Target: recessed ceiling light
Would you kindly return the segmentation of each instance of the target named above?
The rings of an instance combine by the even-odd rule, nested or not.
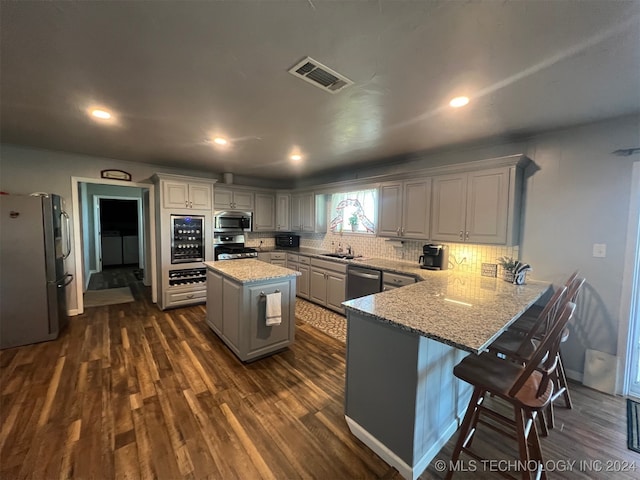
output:
[[[107,120],[111,118],[111,113],[105,110],[101,109],[94,109],[90,112],[93,117],[100,119]]]
[[[459,96],[461,97],[456,97],[452,99],[449,103],[451,107],[458,108],[467,105],[469,102],[469,98],[464,96]]]
[[[218,145],[225,146],[223,145],[227,145],[228,141],[225,139],[221,137],[217,137],[212,141]]]
[[[299,161],[303,158],[302,157],[300,154],[292,154],[290,157],[291,160],[295,161]]]

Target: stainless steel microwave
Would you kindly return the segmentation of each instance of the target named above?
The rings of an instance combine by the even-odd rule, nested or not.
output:
[[[243,231],[248,232],[252,231],[252,212],[228,211],[216,211],[214,214],[214,232],[232,232]]]

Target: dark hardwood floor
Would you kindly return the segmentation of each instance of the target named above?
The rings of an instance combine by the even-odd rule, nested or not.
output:
[[[149,291],[138,281],[130,284],[137,302],[88,309],[86,314],[72,318],[68,329],[56,341],[0,351],[0,479],[39,479],[62,478],[93,479],[129,478],[298,479],[399,479],[400,475],[349,433],[343,417],[345,354],[344,344],[299,321],[295,343],[289,350],[250,364],[242,364],[206,326],[204,305],[161,312],[151,303]],[[605,470],[609,461],[640,462],[640,455],[626,449],[625,401],[572,384],[575,410],[557,409],[557,427],[543,443],[545,457],[550,460],[602,461]],[[496,458],[512,458],[514,444],[481,431],[475,442]],[[640,478],[639,472],[617,473],[590,471],[550,472],[550,478]],[[456,478],[500,478],[480,468],[474,473],[460,473]],[[433,462],[421,479],[444,479]],[[454,437],[436,458],[449,462]]]

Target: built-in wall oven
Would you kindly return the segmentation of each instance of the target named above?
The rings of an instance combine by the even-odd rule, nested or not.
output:
[[[170,227],[171,229],[171,263],[174,264],[205,261],[205,216],[193,216],[171,215]]]

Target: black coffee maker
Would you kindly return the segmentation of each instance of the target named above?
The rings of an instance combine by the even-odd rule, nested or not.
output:
[[[419,258],[420,268],[431,270],[447,270],[449,265],[449,253],[447,245],[429,244],[423,245],[423,254]]]

